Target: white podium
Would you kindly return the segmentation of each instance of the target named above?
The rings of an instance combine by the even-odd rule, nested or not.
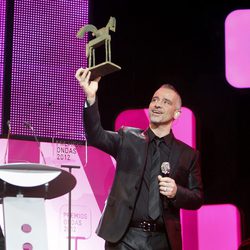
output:
[[[10,164],[0,165],[0,196],[3,200],[3,212],[5,239],[6,250],[48,250],[47,230],[45,208],[44,203],[45,199],[52,199],[63,195],[71,191],[76,186],[76,179],[72,174],[62,169],[34,163],[14,163]]]

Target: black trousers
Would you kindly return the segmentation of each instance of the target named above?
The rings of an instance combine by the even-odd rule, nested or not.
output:
[[[125,235],[122,239],[122,240],[116,243],[105,242],[105,250],[171,250],[168,243],[167,237],[165,232],[146,232],[141,229],[132,227],[130,227]]]

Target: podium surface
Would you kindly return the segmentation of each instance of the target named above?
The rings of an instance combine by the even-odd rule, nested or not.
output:
[[[74,188],[76,184],[76,180],[74,176],[70,173],[60,168],[53,167],[45,165],[34,163],[12,163],[8,164],[0,164],[0,197],[12,197],[21,194],[25,197],[39,197],[47,199],[52,199],[63,195],[69,192]]]

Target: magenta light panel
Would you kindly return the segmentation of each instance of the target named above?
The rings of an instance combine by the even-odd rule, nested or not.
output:
[[[4,50],[5,24],[5,16],[6,0],[0,0],[0,135],[2,132],[2,112],[3,92],[3,78],[4,60]]]
[[[250,40],[250,9],[239,9],[229,13],[225,21],[225,69],[226,79],[230,85],[236,88],[250,88],[250,61],[249,57],[250,53],[250,48],[249,44]]]
[[[82,108],[85,97],[74,76],[76,71],[80,67],[86,67],[85,45],[87,41],[76,38],[76,34],[79,28],[88,23],[88,0],[45,0],[41,1],[25,0],[15,0],[14,9],[14,19],[13,42],[11,97],[11,103],[10,118],[12,126],[12,134],[18,135],[31,136],[35,133],[38,137],[53,138],[53,137],[77,140],[85,140],[85,134],[82,123]],[[25,122],[30,124],[34,130],[28,129],[24,124]]]

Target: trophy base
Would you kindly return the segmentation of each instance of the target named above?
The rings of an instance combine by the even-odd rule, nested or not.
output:
[[[102,63],[89,68],[89,69],[91,72],[90,80],[93,80],[100,76],[102,76],[101,77],[109,74],[119,70],[121,69],[121,67],[111,62],[107,61]]]

